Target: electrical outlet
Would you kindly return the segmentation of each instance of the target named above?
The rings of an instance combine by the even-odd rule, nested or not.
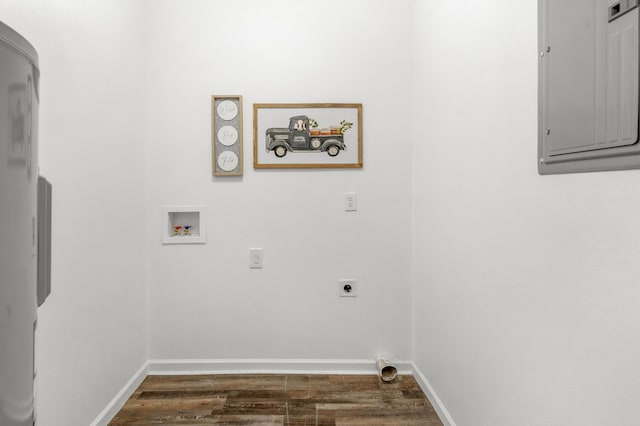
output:
[[[354,192],[344,193],[345,211],[357,211],[357,194]]]
[[[261,248],[250,248],[249,251],[249,268],[255,269],[258,268],[263,268],[263,249]]]
[[[338,291],[339,297],[357,297],[357,279],[339,279],[338,286]]]

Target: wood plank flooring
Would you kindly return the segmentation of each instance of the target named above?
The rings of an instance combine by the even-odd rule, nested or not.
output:
[[[194,375],[190,376],[148,376],[109,425],[113,426],[130,425],[347,425],[407,425],[442,426],[441,421],[412,376],[399,376],[391,383],[384,383],[376,376],[344,375]]]

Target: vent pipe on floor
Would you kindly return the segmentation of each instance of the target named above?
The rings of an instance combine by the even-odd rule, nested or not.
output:
[[[379,354],[375,359],[379,377],[385,382],[390,382],[394,380],[397,375],[397,369],[395,365],[383,354]]]

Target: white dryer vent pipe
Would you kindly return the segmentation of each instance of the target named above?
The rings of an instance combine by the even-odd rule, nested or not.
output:
[[[375,359],[379,377],[385,382],[390,382],[394,380],[397,375],[397,369],[395,365],[383,354],[379,354]]]

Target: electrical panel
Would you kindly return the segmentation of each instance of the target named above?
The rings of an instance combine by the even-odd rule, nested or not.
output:
[[[640,168],[639,119],[639,33],[640,15],[639,0],[539,0],[539,128],[538,167],[541,174],[581,172]]]

